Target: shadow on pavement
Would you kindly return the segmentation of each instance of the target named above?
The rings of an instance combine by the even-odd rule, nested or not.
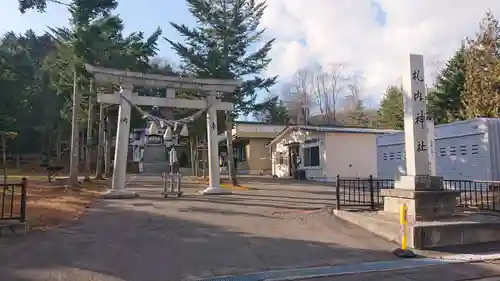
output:
[[[17,281],[52,280],[75,281],[91,280],[106,281],[124,280],[131,281],[149,281],[184,280],[194,276],[199,277],[217,275],[235,274],[296,266],[321,266],[333,264],[342,264],[393,259],[392,255],[388,251],[346,247],[338,244],[315,241],[309,241],[259,236],[249,232],[241,232],[204,222],[194,214],[188,219],[179,219],[170,214],[156,214],[155,208],[144,206],[142,211],[139,207],[122,207],[100,202],[84,217],[77,223],[66,228],[43,232],[33,232],[25,237],[0,239],[0,280]],[[195,212],[207,213],[212,211],[205,209],[199,209]],[[229,214],[219,213],[229,218]]]
[[[325,206],[318,198],[310,198],[305,193],[318,190],[305,190],[303,186],[294,186],[294,191],[303,192],[304,197],[271,195],[254,192],[241,193],[225,196],[188,196],[177,199],[165,199],[160,196],[161,189],[153,184],[153,190],[143,189],[139,199],[96,202],[79,221],[69,227],[43,232],[33,232],[24,237],[0,238],[0,281],[85,281],[89,280],[104,281],[166,281],[193,280],[194,278],[237,274],[260,271],[301,267],[321,266],[391,260],[397,259],[390,252],[392,244],[333,217],[328,217],[322,224],[304,223],[307,219],[294,215],[306,210],[317,210]],[[494,271],[490,269],[480,269],[482,275],[493,275]],[[437,280],[437,275],[432,278],[414,278],[409,280]],[[308,227],[307,235],[291,235],[295,232],[303,232]],[[280,192],[281,186],[269,190]]]
[[[204,202],[208,202],[214,204],[229,205],[233,206],[250,207],[275,208],[281,209],[298,210],[318,210],[324,207],[326,204],[311,204],[310,202],[306,202],[302,204],[298,204],[293,202],[285,201],[280,201],[278,200],[274,201],[259,199],[243,198],[239,198],[233,195],[224,195],[220,196],[207,196],[203,197],[197,196],[183,196],[182,201]],[[144,199],[156,201],[163,201],[166,199],[153,195],[150,196],[141,194],[141,198]]]
[[[482,253],[495,252],[500,253],[500,242],[489,242],[491,243],[486,243],[470,245],[451,246],[435,248],[431,250],[427,251],[422,251],[423,253],[427,253],[430,255],[437,255],[441,253],[452,254],[475,254]]]
[[[236,216],[255,217],[269,219],[284,219],[276,216],[259,214],[245,212],[241,212],[232,210],[223,210],[214,208],[192,207],[188,207],[186,208],[182,208],[177,211],[182,212],[196,213],[209,214],[214,214],[221,215]]]
[[[304,196],[298,197],[300,196],[285,196],[268,194],[248,193],[236,193],[232,195],[241,196],[248,196],[252,197],[268,199],[271,198],[275,198],[281,201],[288,199],[293,200],[304,200],[304,199],[317,201],[325,201],[325,198]],[[295,202],[302,203],[308,203],[309,201],[297,201]],[[335,199],[331,199],[332,201]]]

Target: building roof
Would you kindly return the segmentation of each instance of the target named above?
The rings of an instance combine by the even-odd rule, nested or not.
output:
[[[234,123],[234,127],[231,132],[233,140],[236,139],[250,139],[254,138],[263,139],[274,139],[286,126],[284,125],[280,125],[264,123],[254,122],[238,121]],[[225,132],[218,136],[218,141],[220,142],[225,140]]]
[[[267,147],[274,144],[286,135],[295,130],[299,130],[319,132],[330,133],[345,133],[366,134],[387,134],[401,132],[400,130],[384,129],[369,128],[359,127],[353,127],[331,126],[322,126],[300,125],[292,125],[294,126],[289,126],[282,130],[267,146]]]
[[[276,124],[268,123],[256,121],[242,121],[236,120],[232,123],[237,124],[246,124],[253,125],[276,126],[284,126],[286,125]]]

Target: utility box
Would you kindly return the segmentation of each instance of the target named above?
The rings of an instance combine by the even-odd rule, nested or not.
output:
[[[436,135],[435,148],[436,156],[436,175],[441,176],[446,180],[492,180],[496,181],[500,180],[500,118],[476,118],[470,120],[454,122],[448,124],[436,125],[435,129]],[[404,138],[404,132],[389,134],[377,136],[377,146],[378,178],[398,178],[406,173]]]

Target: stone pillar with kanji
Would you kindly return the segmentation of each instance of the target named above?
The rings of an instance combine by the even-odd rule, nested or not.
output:
[[[408,207],[408,215],[415,220],[430,220],[451,215],[455,212],[457,191],[444,190],[442,178],[430,173],[429,144],[426,90],[423,55],[410,54],[410,60],[404,97],[404,122],[406,169],[406,174],[395,181],[395,188],[381,191],[384,198],[384,212],[398,213],[401,205],[405,203]]]

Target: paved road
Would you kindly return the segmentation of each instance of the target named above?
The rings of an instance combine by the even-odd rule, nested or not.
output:
[[[329,281],[333,280],[338,281],[377,281],[381,280],[388,281],[425,281],[429,280],[464,281],[500,281],[500,265],[498,261],[493,262],[460,264],[453,264],[434,266],[422,268],[409,269],[371,273],[367,273],[329,277],[309,279],[303,281]]]
[[[332,188],[327,186],[289,181],[259,180],[246,179],[244,183],[252,189],[231,195],[219,196],[200,196],[195,194],[202,186],[187,184],[186,197],[165,199],[160,196],[160,179],[142,176],[133,178],[128,186],[141,194],[140,198],[129,200],[102,200],[93,205],[78,222],[65,228],[44,232],[34,232],[23,238],[0,239],[0,280],[17,281],[53,281],[57,280],[72,281],[94,280],[105,281],[143,281],[192,280],[197,278],[277,269],[344,264],[395,259],[390,252],[395,245],[335,218],[319,209],[332,201]]]

